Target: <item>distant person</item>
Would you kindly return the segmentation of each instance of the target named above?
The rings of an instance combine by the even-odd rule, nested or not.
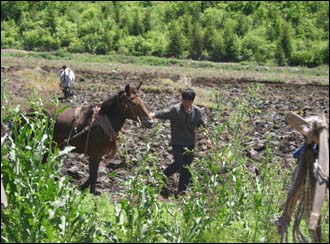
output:
[[[60,81],[61,81],[60,85],[64,95],[65,100],[71,93],[71,88],[75,79],[75,75],[73,71],[65,65],[63,65],[60,74]]]
[[[180,173],[178,190],[174,195],[184,194],[191,177],[191,174],[186,166],[190,166],[194,158],[195,136],[195,129],[200,126],[206,127],[206,123],[205,118],[199,107],[193,104],[196,95],[193,89],[186,89],[182,91],[182,102],[172,106],[166,110],[153,113],[150,113],[150,117],[166,120],[170,120],[171,130],[171,137],[172,151],[174,162],[165,169],[163,173],[167,178],[176,172]],[[161,193],[164,197],[168,195],[168,190],[164,187]],[[210,148],[211,142],[207,135],[207,143]]]

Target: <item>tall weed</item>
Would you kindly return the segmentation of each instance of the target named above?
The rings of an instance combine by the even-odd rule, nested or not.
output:
[[[84,205],[84,196],[68,185],[68,178],[60,177],[59,173],[64,157],[72,148],[66,148],[61,151],[52,145],[52,139],[54,124],[54,120],[49,118],[41,110],[43,103],[39,101],[31,104],[35,111],[31,117],[21,111],[17,108],[4,111],[3,121],[11,121],[12,127],[12,133],[5,133],[1,139],[1,169],[8,200],[9,207],[2,211],[1,232],[1,242],[92,242],[99,231],[95,221],[98,214],[94,207]],[[48,154],[47,163],[42,163],[44,154]]]

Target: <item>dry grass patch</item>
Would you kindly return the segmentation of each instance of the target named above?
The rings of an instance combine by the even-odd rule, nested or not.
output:
[[[167,93],[174,94],[176,90],[176,88],[173,81],[171,79],[165,78],[167,79],[159,79],[156,84],[147,84],[143,85],[143,90],[146,92],[154,93],[159,94],[163,92]]]
[[[206,107],[213,108],[217,108],[216,98],[216,94],[214,89],[207,88],[193,87],[196,93],[196,98],[194,102],[195,104]]]
[[[55,92],[57,93],[61,93],[59,77],[52,73],[49,73],[39,68],[34,68],[36,69],[24,69],[17,71],[16,75],[21,79],[25,81],[24,84],[25,88],[26,88],[30,90],[35,90],[42,94],[46,96]]]
[[[97,92],[110,92],[111,90],[109,84],[101,83],[83,83],[75,82],[73,85],[73,89],[79,91],[85,91],[85,90]]]
[[[203,88],[195,86],[193,86],[191,82],[191,78],[186,76],[182,76],[177,82],[173,83],[173,85],[178,92],[182,91],[183,89],[190,88],[194,89],[196,93],[196,98],[194,102],[194,103],[198,105],[212,108],[216,108],[217,104],[216,103],[215,89],[211,88],[206,88],[208,87]]]
[[[168,78],[161,79],[157,80],[157,83],[155,84],[144,85],[143,90],[146,92],[150,92],[159,94],[162,93],[179,94],[182,90],[187,88],[191,88],[195,90],[196,94],[195,104],[202,106],[213,108],[217,108],[216,100],[215,89],[211,88],[203,88],[195,86],[193,86],[191,82],[191,78],[184,76],[182,76],[178,81],[174,81]]]

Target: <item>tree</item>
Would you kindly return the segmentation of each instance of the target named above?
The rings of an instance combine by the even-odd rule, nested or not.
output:
[[[211,47],[210,56],[211,60],[216,62],[221,61],[223,61],[225,53],[225,50],[223,37],[223,33],[220,33],[216,32],[213,36],[211,43]]]
[[[215,30],[213,26],[209,25],[204,31],[203,40],[204,48],[203,46],[204,51],[205,51],[209,54],[212,50],[212,39],[215,32]]]
[[[170,24],[169,43],[167,48],[166,55],[169,57],[180,57],[183,51],[183,42],[182,40],[183,38],[177,26],[176,22],[174,22]]]
[[[44,22],[44,26],[50,30],[50,32],[54,34],[56,31],[57,24],[58,20],[57,15],[58,17],[58,11],[57,13],[56,8],[52,8],[52,7],[47,9],[47,13]]]
[[[244,16],[246,15],[240,14],[237,17],[237,21],[236,32],[238,36],[243,36],[248,32],[249,28],[249,21],[248,17]]]
[[[201,29],[201,28],[198,22],[194,22],[193,26],[192,35],[190,40],[190,44],[189,57],[191,57],[193,59],[200,59],[202,55],[203,49],[203,35]]]
[[[150,49],[147,55],[151,55],[161,57],[159,56],[164,56],[165,52],[166,52],[167,42],[167,34],[159,31],[149,31],[145,36],[147,45],[151,48],[148,49]]]
[[[323,59],[324,64],[330,65],[329,64],[329,42],[328,40],[327,46],[324,50],[324,61]]]
[[[280,41],[278,41],[276,42],[275,57],[276,61],[278,65],[282,66],[286,64],[285,52],[284,51],[282,47],[282,45]]]
[[[145,30],[145,28],[140,16],[140,15],[137,11],[134,16],[133,22],[131,27],[130,34],[135,35],[133,36],[143,35]]]
[[[236,62],[242,60],[257,62],[274,61],[282,65],[287,64],[291,65],[302,64],[311,66],[329,62],[328,46],[329,38],[329,2],[315,1],[297,2],[224,1],[175,2],[171,1],[163,2],[150,2],[146,1],[125,3],[120,1],[106,2],[88,1],[84,2],[60,1],[55,2],[47,1],[1,1],[1,45],[7,48],[26,48],[30,50],[46,50],[65,49],[75,52],[87,52],[103,54],[111,52],[120,52],[131,55],[140,55],[145,53],[158,56],[189,57],[195,59],[210,59],[216,61]]]
[[[240,53],[240,49],[237,35],[235,33],[235,25],[233,21],[232,20],[228,20],[225,24],[224,33],[224,47],[225,51],[224,56],[224,61],[234,62],[239,60]]]
[[[282,29],[280,36],[280,40],[281,46],[285,54],[285,56],[288,60],[291,56],[292,50],[292,33],[290,23],[289,25],[286,21]]]
[[[117,24],[121,23],[120,22],[121,10],[120,3],[117,1],[112,1],[113,6],[114,10],[114,18]]]
[[[28,10],[29,3],[26,1],[1,1],[1,21],[6,20],[12,19],[17,20],[20,18],[22,13]]]
[[[66,48],[70,46],[72,42],[77,41],[78,29],[76,24],[64,19],[59,19],[58,21],[57,30],[55,35],[53,35],[61,41],[61,44],[60,44],[62,48]]]
[[[18,40],[18,34],[19,36],[18,28],[13,19],[8,21],[3,21],[1,24],[1,48],[14,48],[12,47],[19,48],[20,43]]]
[[[215,7],[218,3],[218,1],[202,1],[201,4],[201,10],[204,11],[205,9]]]
[[[242,41],[241,48],[241,52],[242,60],[245,61],[249,61],[261,63],[265,62],[268,58],[271,58],[271,53],[270,55],[271,50],[270,46],[266,41],[266,40],[263,35],[264,32],[267,32],[262,28],[260,28],[253,31],[251,31],[246,35],[244,37]]]
[[[143,23],[145,31],[146,32],[150,31],[152,28],[152,18],[151,11],[149,10],[147,10],[145,14],[143,19]]]
[[[293,50],[292,43],[292,35],[291,26],[285,21],[284,20],[280,26],[279,33],[279,38],[277,42],[276,43],[275,57],[277,61],[278,64],[281,65],[287,64],[287,63],[291,57],[292,51]]]
[[[41,40],[40,32],[43,30],[35,29],[33,30],[24,32],[23,35],[23,39],[24,49],[27,50],[32,50],[37,47],[39,47],[40,43],[40,38]]]

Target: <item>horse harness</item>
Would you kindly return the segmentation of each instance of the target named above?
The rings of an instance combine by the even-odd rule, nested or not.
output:
[[[93,109],[93,114],[90,123],[83,129],[72,137],[71,136],[73,130],[77,131],[77,126],[79,125],[78,118],[79,115],[82,108],[82,106],[77,107],[74,112],[74,118],[75,116],[73,123],[68,139],[64,140],[64,142],[68,145],[70,141],[82,135],[86,132],[88,131],[87,138],[85,146],[85,151],[84,153],[86,154],[88,146],[89,136],[91,128],[95,126],[100,126],[108,137],[109,138],[109,142],[114,142],[119,139],[118,138],[118,132],[115,131],[112,126],[107,115],[105,114],[101,114],[99,113],[100,109],[100,105],[96,105]],[[128,110],[133,114],[135,114],[138,119],[139,120],[140,120],[139,116],[137,116],[132,108],[128,103],[124,103],[120,102],[121,106],[121,107],[125,108],[122,111],[123,114],[127,114]],[[128,100],[129,103],[132,100]]]
[[[128,113],[129,112],[130,112],[132,116],[137,118],[137,120],[141,123],[140,117],[137,115],[133,108],[128,104],[133,104],[132,102],[133,98],[130,98],[126,101],[128,102],[120,102],[120,104],[123,109],[121,111],[122,113],[127,115]]]
[[[106,114],[101,114],[99,113],[100,109],[100,105],[96,105],[93,109],[93,114],[89,123],[86,127],[79,132],[73,136],[71,137],[73,130],[77,132],[77,127],[79,124],[78,119],[78,115],[80,114],[82,107],[80,106],[75,109],[74,114],[74,119],[71,130],[69,136],[64,142],[68,145],[70,141],[74,139],[79,137],[88,131],[87,138],[85,146],[85,151],[84,153],[86,154],[88,146],[89,137],[91,129],[92,128],[96,126],[100,126],[109,139],[109,142],[115,142],[118,138],[118,134],[119,133],[114,130],[108,117]]]

